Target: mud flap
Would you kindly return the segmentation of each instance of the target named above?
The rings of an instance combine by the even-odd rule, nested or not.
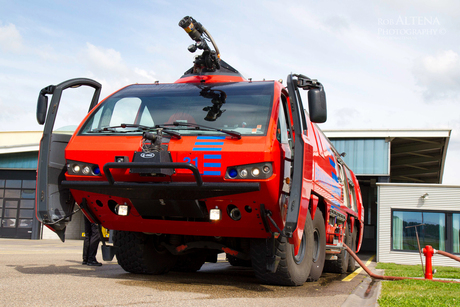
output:
[[[102,243],[101,249],[102,255],[104,261],[112,261],[117,250],[117,247],[111,245],[107,245],[105,241],[105,239],[102,232],[102,227],[99,223],[98,227],[100,239]]]
[[[116,253],[117,249],[117,247],[109,245],[106,245],[104,242],[102,246],[101,245],[102,256],[104,261],[112,261]]]
[[[281,257],[276,255],[276,242],[281,232],[279,228],[270,216],[271,212],[265,209],[265,205],[261,203],[260,207],[260,211],[264,227],[267,233],[271,234],[271,237],[266,239],[266,271],[271,273],[275,273],[279,264]],[[279,232],[274,232],[270,229],[269,220],[273,225]]]
[[[269,252],[267,253],[266,260],[266,268],[267,272],[274,273],[275,273],[278,267],[281,257],[276,255],[276,245],[275,243],[277,239],[274,234],[268,239],[266,239],[266,248],[267,248]]]

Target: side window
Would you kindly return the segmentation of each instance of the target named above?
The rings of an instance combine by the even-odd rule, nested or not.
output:
[[[352,210],[356,212],[358,211],[357,208],[357,202],[355,188],[351,175],[349,169],[345,168],[346,175],[347,179],[350,197],[351,207]]]
[[[289,139],[288,134],[285,114],[283,105],[281,102],[279,108],[279,113],[277,126],[277,130],[276,134],[277,138],[280,143],[287,144]]]
[[[284,118],[284,125],[286,131],[287,132],[283,134],[287,137],[287,141],[284,143],[288,143],[291,150],[292,152],[293,146],[293,141],[292,132],[291,121],[286,97],[283,95],[281,95],[280,112],[279,110],[280,115],[279,119],[280,118],[282,113],[283,119],[280,119],[282,122]]]
[[[357,212],[356,198],[356,194],[354,189],[354,185],[351,184],[349,180],[348,182],[348,186],[350,194],[351,208],[353,211]]]
[[[344,171],[344,167],[339,163],[338,165],[339,167],[341,183],[342,183],[343,195],[343,201],[344,205],[348,208],[350,208],[350,201],[348,187],[348,181]]]

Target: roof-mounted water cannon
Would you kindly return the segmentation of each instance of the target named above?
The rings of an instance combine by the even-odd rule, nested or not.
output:
[[[203,50],[203,53],[195,58],[193,72],[196,73],[201,73],[203,70],[212,72],[220,69],[220,54],[219,50],[212,37],[206,29],[198,22],[190,16],[186,16],[179,22],[179,26],[184,29],[195,42],[195,44],[190,45],[188,48],[189,51],[193,53],[198,49]],[[211,50],[207,42],[211,42],[215,50]]]

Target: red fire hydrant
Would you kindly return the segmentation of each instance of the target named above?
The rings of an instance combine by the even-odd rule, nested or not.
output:
[[[425,279],[429,279],[432,280],[433,278],[432,259],[433,255],[437,252],[436,251],[432,246],[428,245],[422,250],[426,258],[426,262]]]

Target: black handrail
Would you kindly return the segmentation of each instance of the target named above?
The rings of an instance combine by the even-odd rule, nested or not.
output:
[[[130,169],[135,168],[139,169],[146,168],[157,168],[162,169],[160,168],[171,169],[188,169],[192,171],[198,186],[202,186],[203,182],[200,174],[198,168],[194,165],[190,163],[177,163],[169,162],[155,163],[133,162],[112,162],[104,164],[103,170],[106,176],[109,183],[113,185],[115,181],[109,169],[124,169],[122,168]]]

